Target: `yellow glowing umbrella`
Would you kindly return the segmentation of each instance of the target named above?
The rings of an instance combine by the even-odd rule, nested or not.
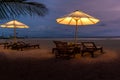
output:
[[[75,35],[75,44],[77,41],[77,37],[78,25],[90,25],[98,23],[100,20],[89,15],[81,11],[77,10],[69,14],[64,16],[57,19],[55,20],[60,24],[71,25],[75,25],[76,26]]]
[[[16,28],[30,28],[28,26],[16,20],[11,20],[13,21],[10,21],[6,23],[1,25],[2,28],[14,28],[14,37],[16,43]]]

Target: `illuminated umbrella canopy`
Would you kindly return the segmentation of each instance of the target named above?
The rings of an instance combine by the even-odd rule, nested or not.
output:
[[[57,23],[61,24],[70,25],[75,25],[76,28],[75,33],[75,43],[77,43],[77,37],[78,25],[83,25],[81,26],[86,25],[92,25],[98,23],[100,20],[89,15],[81,11],[77,10],[69,14],[64,16],[57,19],[56,18]]]
[[[28,26],[16,20],[11,20],[13,21],[10,21],[6,23],[1,25],[2,28],[14,28],[14,37],[16,43],[16,28],[30,28]]]

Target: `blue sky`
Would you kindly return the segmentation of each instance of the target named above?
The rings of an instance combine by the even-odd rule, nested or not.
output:
[[[44,17],[37,17],[39,16],[31,17],[26,16],[22,17],[19,17],[16,19],[31,27],[28,29],[17,29],[18,35],[21,36],[38,37],[73,37],[74,35],[75,27],[73,26],[64,25],[56,23],[56,19],[60,17],[70,13],[76,10],[80,10],[96,18],[100,19],[100,21],[98,24],[89,26],[79,26],[78,35],[78,37],[95,36],[120,36],[120,4],[119,6],[120,0],[91,0],[93,1],[87,0],[32,0],[30,1],[40,2],[44,3],[47,7],[49,9],[49,13]],[[13,35],[13,29],[0,29],[0,34],[4,33],[5,36]],[[7,21],[5,21],[1,21],[0,23],[3,23]]]

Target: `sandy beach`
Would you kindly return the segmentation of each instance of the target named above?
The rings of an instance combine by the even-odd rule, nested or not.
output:
[[[104,54],[98,53],[100,52],[95,52],[95,57],[93,58],[88,54],[86,54],[83,58],[80,54],[76,54],[75,58],[67,60],[65,59],[56,59],[54,54],[52,52],[52,48],[56,47],[55,46],[53,42],[54,39],[45,39],[47,40],[42,39],[40,40],[35,40],[29,41],[32,45],[33,42],[39,44],[40,44],[40,49],[35,48],[37,49],[31,48],[33,49],[28,49],[21,51],[14,50],[8,49],[4,49],[2,44],[1,46],[0,44],[0,80],[120,80],[120,54],[119,50],[120,44],[120,40],[84,40],[85,41],[93,41],[97,45],[103,46]],[[63,40],[66,41],[73,41],[71,40]],[[82,40],[81,40],[77,42],[79,42],[84,41]],[[28,40],[26,40],[27,41],[28,43]]]

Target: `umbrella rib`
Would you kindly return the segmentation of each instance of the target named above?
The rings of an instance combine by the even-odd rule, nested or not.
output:
[[[61,22],[66,18],[61,19],[63,20],[61,20],[57,22]]]
[[[71,23],[72,19],[72,17],[68,23],[69,25]]]
[[[88,18],[94,25],[96,23],[93,21],[89,18]]]
[[[83,23],[80,17],[80,22],[82,26],[83,24]]]

